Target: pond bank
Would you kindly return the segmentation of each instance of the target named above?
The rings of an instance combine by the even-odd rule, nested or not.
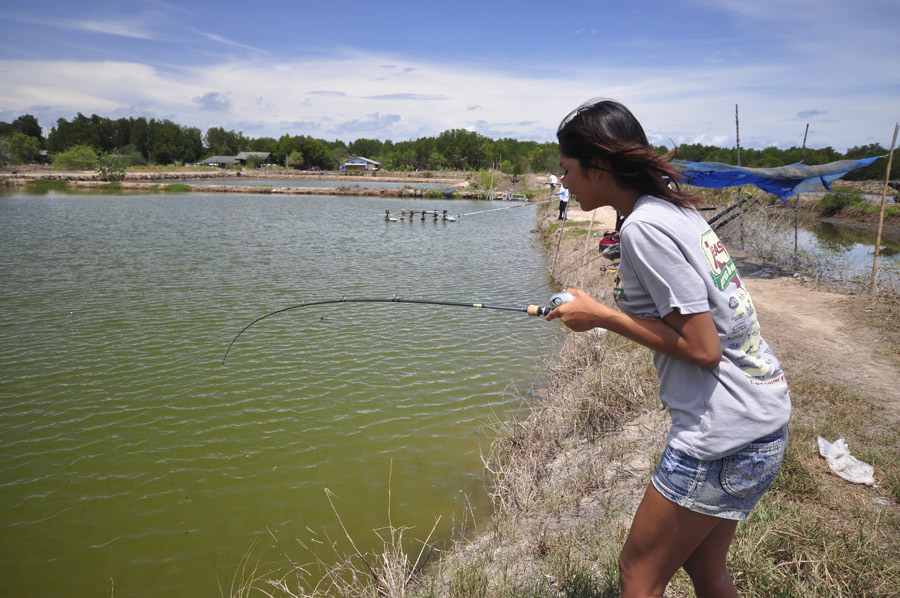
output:
[[[761,598],[783,592],[799,595],[891,595],[890,587],[900,587],[898,570],[880,565],[897,558],[900,487],[898,483],[898,401],[894,391],[900,368],[897,350],[896,305],[816,287],[800,278],[772,275],[771,265],[732,251],[759,312],[763,335],[775,350],[791,382],[794,411],[791,424],[791,442],[783,473],[749,520],[740,526],[728,562],[742,596]],[[655,373],[647,350],[617,336],[597,331],[569,333],[559,354],[547,362],[548,381],[538,400],[517,421],[497,425],[500,435],[484,459],[496,510],[490,529],[461,542],[430,570],[426,583],[434,595],[465,595],[460,588],[477,587],[479,596],[619,595],[617,558],[635,510],[665,441],[669,418],[656,396]],[[833,439],[842,434],[875,466],[880,487],[873,488],[845,483],[825,467],[814,446],[817,433]],[[605,259],[588,263],[580,286],[602,301],[609,302],[614,273],[604,271]],[[550,253],[581,255],[584,238],[564,238],[558,246],[555,236],[547,241]],[[666,591],[667,598],[692,595],[688,578],[680,572]],[[553,212],[543,208],[539,231],[553,224]],[[805,568],[811,560],[829,572],[824,578],[818,568]]]
[[[422,198],[445,197],[449,195],[457,199],[487,199],[487,192],[468,189],[467,172],[440,173],[440,177],[427,173],[393,173],[370,176],[315,172],[292,173],[253,171],[242,177],[231,171],[182,170],[167,172],[127,172],[125,180],[113,183],[101,180],[95,171],[54,171],[37,167],[15,169],[7,168],[0,175],[0,185],[14,187],[28,186],[36,181],[62,181],[67,189],[94,191],[120,191],[137,193],[172,192],[267,194],[292,195],[323,195]],[[228,184],[232,181],[240,181],[248,179],[283,181],[326,181],[332,184],[339,181],[341,186],[306,187]],[[446,190],[426,189],[413,187],[385,188],[366,187],[365,183],[373,182],[419,184],[446,184]],[[222,184],[191,184],[198,180],[220,180]],[[170,184],[179,184],[179,189],[166,188]]]

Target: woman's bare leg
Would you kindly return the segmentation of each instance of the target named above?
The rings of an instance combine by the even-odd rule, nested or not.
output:
[[[685,566],[694,583],[698,598],[709,596],[736,597],[734,587],[725,567],[725,559],[737,522],[694,512],[679,506],[665,498],[650,484],[638,509],[619,559],[622,598],[642,598],[662,596],[667,584],[680,567]]]
[[[720,519],[721,523],[708,535],[688,558],[683,567],[690,577],[694,586],[697,597],[702,598],[713,597],[736,598],[737,593],[726,564],[726,557],[738,522],[733,520]]]

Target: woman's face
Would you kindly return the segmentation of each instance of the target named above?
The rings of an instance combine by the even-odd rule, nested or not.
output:
[[[575,196],[582,210],[589,211],[604,205],[603,198],[603,192],[598,169],[583,169],[577,159],[560,154],[560,165],[565,173],[561,183]]]

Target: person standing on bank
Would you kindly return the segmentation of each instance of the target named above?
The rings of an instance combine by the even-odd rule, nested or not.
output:
[[[735,597],[736,591],[725,562],[738,521],[744,519],[775,478],[786,448],[791,407],[788,386],[776,357],[762,337],[752,300],[726,249],[695,208],[698,198],[677,186],[680,176],[671,163],[654,153],[639,122],[625,106],[612,100],[596,99],[583,104],[564,119],[557,132],[565,184],[585,211],[606,205],[616,208],[625,219],[621,229],[621,256],[613,291],[618,310],[600,303],[581,290],[569,289],[575,299],[554,309],[546,319],[558,319],[575,332],[602,327],[651,348],[659,380],[659,394],[672,416],[668,443],[639,506],[619,558],[620,581],[624,598],[662,596],[671,578],[682,566],[691,578],[698,597]],[[670,189],[664,176],[676,182]]]
[[[570,192],[565,180],[565,174],[560,178],[561,188],[556,194],[559,198],[559,213],[558,220],[564,220],[566,215],[567,208],[570,197]]]

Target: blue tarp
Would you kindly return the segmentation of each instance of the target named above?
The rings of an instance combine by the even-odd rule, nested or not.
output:
[[[855,160],[844,160],[822,165],[807,165],[798,163],[783,167],[769,168],[746,168],[713,162],[695,162],[674,160],[673,164],[684,174],[684,183],[698,187],[717,188],[746,185],[754,185],[763,190],[778,196],[783,202],[788,197],[803,192],[811,191],[823,186],[830,191],[829,183],[843,176],[850,171],[867,166],[882,156],[877,156]]]

